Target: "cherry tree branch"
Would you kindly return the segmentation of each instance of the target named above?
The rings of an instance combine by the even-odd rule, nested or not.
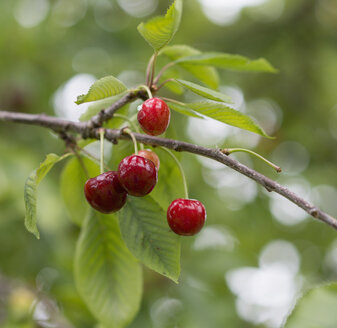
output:
[[[91,118],[88,122],[88,127],[91,128],[96,127],[100,127],[103,123],[104,122],[112,118],[116,111],[128,103],[130,103],[134,101],[135,100],[140,98],[144,100],[148,99],[148,96],[146,91],[142,89],[138,90],[132,91],[130,91],[127,93],[121,98],[106,109],[102,109],[99,113]]]
[[[239,162],[225,154],[219,149],[207,148],[193,144],[181,141],[151,136],[134,132],[133,134],[137,141],[144,144],[155,146],[160,146],[177,151],[183,151],[203,156],[217,161],[242,174],[253,180],[264,187],[270,192],[276,192],[301,208],[314,218],[319,220],[329,225],[337,230],[337,219],[329,215],[290,190],[284,186]],[[29,124],[48,128],[60,134],[61,133],[71,132],[79,134],[84,138],[100,139],[100,128],[99,124],[112,117],[115,112],[121,107],[137,98],[146,98],[146,95],[140,91],[129,93],[111,106],[111,107],[95,116],[88,122],[74,122],[42,114],[30,114],[2,111],[0,111],[0,121]],[[122,139],[127,139],[131,140],[131,136],[121,130],[113,129],[105,129],[105,139],[115,143]]]

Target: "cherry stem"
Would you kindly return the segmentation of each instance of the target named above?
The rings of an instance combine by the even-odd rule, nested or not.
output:
[[[133,141],[135,154],[138,155],[138,148],[136,139],[134,135],[130,129],[128,128],[124,128],[123,127],[122,132],[127,134],[130,135],[130,136],[132,140]]]
[[[157,84],[164,73],[165,71],[176,64],[176,61],[175,63],[174,61],[169,63],[164,66],[163,67],[155,78],[153,82],[153,84]]]
[[[104,173],[104,137],[105,131],[102,127],[99,131],[100,137],[100,172],[101,174]]]
[[[153,98],[150,88],[146,85],[141,85],[140,87],[145,89],[148,95],[149,99]]]
[[[231,153],[238,152],[245,152],[250,154],[260,159],[268,165],[275,169],[276,171],[277,172],[279,173],[283,170],[281,168],[265,158],[257,153],[253,151],[247,149],[241,148],[225,148],[220,151],[226,155],[230,155]]]
[[[184,189],[185,199],[189,199],[188,190],[187,182],[183,167],[182,166],[180,162],[177,158],[171,151],[164,147],[160,147],[160,149],[161,149],[170,155],[176,163],[178,167],[181,174],[181,175],[183,182]]]
[[[126,115],[120,114],[114,114],[114,117],[117,118],[123,119],[124,121],[128,122],[133,129],[138,133],[140,133],[140,131],[138,127],[132,119],[132,118],[127,117]],[[141,142],[140,144],[140,147],[143,151],[144,147],[144,146]]]

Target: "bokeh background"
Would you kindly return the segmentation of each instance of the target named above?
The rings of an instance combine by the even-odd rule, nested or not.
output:
[[[236,109],[255,116],[263,127],[277,139],[270,140],[208,120],[190,119],[174,113],[171,125],[177,138],[211,147],[244,147],[253,149],[283,167],[283,173],[278,175],[270,168],[245,154],[234,156],[247,165],[288,186],[332,215],[337,215],[337,2],[333,0],[185,0],[182,24],[172,44],[187,44],[205,51],[219,51],[242,54],[251,58],[265,57],[281,72],[275,75],[221,71],[221,90],[233,97]],[[250,180],[215,162],[183,153],[181,162],[186,169],[191,197],[199,199],[205,204],[208,214],[207,225],[198,236],[182,240],[182,272],[179,286],[153,272],[145,270],[144,296],[140,311],[130,327],[162,328],[279,327],[297,297],[310,286],[337,279],[337,238],[334,230],[308,217],[306,213],[274,194],[267,192]],[[87,105],[75,106],[74,101],[77,95],[84,93],[95,79],[112,74],[131,86],[143,83],[145,68],[152,51],[135,29],[138,24],[152,15],[164,13],[170,2],[162,0],[15,0],[0,2],[0,109],[5,110],[49,114],[76,120]],[[68,219],[60,194],[59,178],[62,164],[53,169],[40,186],[38,202],[38,221],[42,238],[38,240],[25,230],[23,223],[24,214],[23,187],[26,178],[50,152],[62,154],[65,146],[49,131],[37,127],[0,123],[0,327],[92,327],[96,324],[75,290],[72,273],[72,257],[79,230]],[[190,100],[192,96],[187,94],[185,100]]]

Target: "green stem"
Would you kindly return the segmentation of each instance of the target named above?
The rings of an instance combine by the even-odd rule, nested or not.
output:
[[[247,149],[241,148],[226,148],[221,150],[224,154],[229,155],[232,153],[237,152],[245,152],[250,154],[260,159],[268,165],[275,169],[276,171],[276,172],[280,173],[282,170],[281,168],[268,160],[262,156],[253,151]]]
[[[188,190],[187,182],[185,174],[182,166],[180,162],[177,158],[171,151],[164,147],[160,147],[160,149],[161,149],[167,153],[173,158],[177,165],[181,174],[183,182],[185,198],[188,199],[189,199]]]
[[[153,98],[153,96],[150,89],[147,85],[140,85],[140,87],[145,89],[148,95],[149,99]]]
[[[121,114],[114,114],[115,119],[116,118],[120,118],[129,123],[133,130],[137,132],[138,133],[140,133],[140,131],[138,127],[135,123],[133,119],[133,117],[137,117],[136,115],[130,118],[125,115]],[[140,149],[144,150],[144,146],[141,142],[140,145]]]
[[[138,155],[138,148],[136,139],[134,135],[130,129],[128,128],[124,128],[123,131],[125,133],[129,135],[130,135],[130,136],[132,140],[133,141],[135,154]]]
[[[100,172],[101,174],[104,173],[104,136],[105,132],[103,128],[99,130],[100,138]]]

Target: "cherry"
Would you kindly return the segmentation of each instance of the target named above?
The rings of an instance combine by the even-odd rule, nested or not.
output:
[[[120,163],[118,167],[118,176],[121,183],[124,188],[130,195],[139,197],[146,195],[152,191],[157,182],[158,176],[157,170],[153,162],[141,156],[135,155],[131,155],[124,158]]]
[[[140,150],[138,153],[138,155],[143,157],[147,159],[152,161],[155,165],[158,171],[160,166],[160,162],[159,158],[156,153],[149,149],[143,149],[145,150]]]
[[[169,124],[170,118],[170,110],[166,103],[162,100],[158,98],[150,98],[145,101],[142,105],[142,107],[137,116],[138,121],[142,128],[144,132],[150,135],[156,136],[161,134],[165,132]]]
[[[197,234],[203,226],[206,219],[206,211],[204,205],[200,201],[191,199],[184,199],[180,198],[173,201],[168,208],[167,213],[167,220],[170,227],[175,233],[179,235],[190,236]]]
[[[87,180],[85,184],[84,189],[85,196],[90,205],[98,211],[105,213],[109,213],[117,211],[123,207],[126,201],[127,197],[127,193],[121,184],[118,178],[118,173],[115,171],[109,171]]]

